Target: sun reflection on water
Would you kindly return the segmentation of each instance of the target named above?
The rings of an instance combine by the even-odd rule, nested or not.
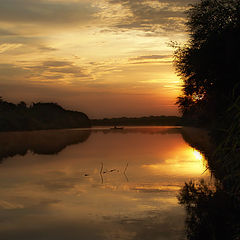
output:
[[[194,177],[198,176],[201,177],[202,173],[205,172],[206,168],[206,161],[204,155],[199,151],[193,148],[184,146],[184,149],[180,149],[176,154],[175,157],[169,158],[164,161],[165,162],[161,162],[154,164],[145,164],[141,166],[151,171],[155,174],[161,174],[170,173],[174,175],[175,176],[181,176],[188,175],[188,177]]]
[[[123,240],[136,239],[122,236],[126,233],[129,237],[137,233],[142,229],[147,232],[144,236],[148,236],[148,230],[155,230],[159,239],[176,239],[176,232],[171,231],[176,228],[179,232],[183,231],[184,215],[183,209],[178,206],[177,193],[187,180],[205,177],[205,158],[200,152],[186,144],[179,133],[170,127],[168,132],[163,128],[132,129],[121,132],[103,131],[93,132],[91,136],[87,141],[67,147],[61,153],[49,155],[27,153],[25,156],[17,156],[4,160],[0,167],[0,219],[1,223],[0,230],[1,236],[5,233],[11,219],[11,228],[17,235],[11,240],[20,239],[31,240],[28,234],[29,226],[33,225],[33,234],[38,234],[40,229],[47,237],[50,231],[54,235],[51,239],[60,239],[58,233],[60,228],[68,234],[72,230],[76,235],[76,239],[100,239]],[[120,236],[114,237],[110,234],[118,228]],[[88,236],[90,232],[97,232],[98,236]],[[87,229],[87,238],[81,231]],[[37,136],[33,139],[39,138],[39,143],[43,140]],[[54,224],[57,228],[48,228]],[[76,229],[69,226],[76,224]],[[26,231],[26,236],[19,235]],[[41,144],[35,145],[40,148]],[[77,136],[71,133],[74,138]],[[10,239],[8,236],[3,239]]]
[[[204,158],[202,154],[202,152],[201,154],[198,150],[194,149],[193,152],[194,155],[197,160],[201,160],[201,162]]]

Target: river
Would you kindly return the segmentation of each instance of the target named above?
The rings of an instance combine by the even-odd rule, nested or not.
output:
[[[176,196],[184,183],[192,179],[209,178],[208,173],[201,174],[206,170],[204,158],[199,151],[192,148],[183,140],[180,127],[127,127],[122,130],[115,130],[100,128],[22,132],[0,133],[0,197],[0,235],[2,240],[80,240],[176,240],[185,239],[184,232],[185,211],[183,207],[179,205]]]

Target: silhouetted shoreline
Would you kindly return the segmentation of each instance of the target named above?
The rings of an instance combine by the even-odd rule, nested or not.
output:
[[[182,119],[181,117],[173,116],[146,116],[142,117],[126,117],[112,118],[96,119],[92,119],[91,122],[93,126],[180,126],[183,124]]]
[[[18,103],[20,104],[15,104],[5,101],[0,98],[0,132],[9,131],[18,131],[41,130],[56,129],[79,128],[87,128],[91,127],[91,123],[87,115],[81,112],[66,110],[56,103],[32,103],[29,107],[23,102]]]
[[[105,118],[101,119],[89,119],[87,115],[81,112],[66,110],[56,103],[33,103],[28,107],[25,102],[21,102],[17,104],[10,103],[0,98],[0,132],[21,131],[46,130],[53,129],[60,129],[83,128],[89,128],[92,126],[181,126],[185,125],[181,117],[175,116],[155,116],[133,117]]]

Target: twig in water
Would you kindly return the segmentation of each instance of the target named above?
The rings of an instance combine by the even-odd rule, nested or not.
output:
[[[103,169],[103,163],[101,163],[100,175],[102,184],[103,184],[103,177],[102,173]]]
[[[208,169],[209,171],[209,167],[207,167],[201,175],[203,175]]]
[[[127,163],[123,173],[125,177],[127,182],[129,181],[128,176],[127,178],[126,172],[128,167],[128,163]]]

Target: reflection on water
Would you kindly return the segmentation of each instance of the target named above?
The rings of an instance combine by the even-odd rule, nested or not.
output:
[[[71,130],[42,130],[44,131],[21,132],[4,132],[0,133],[0,161],[7,157],[12,157],[16,155],[26,155],[28,151],[38,154],[56,154],[64,149],[66,146],[83,142],[87,140],[90,135],[90,130],[81,131]]]
[[[240,240],[240,196],[239,192],[240,186],[239,175],[239,151],[237,148],[233,148],[228,138],[226,141],[229,147],[227,148],[222,145],[216,146],[213,141],[209,138],[208,132],[201,129],[187,128],[182,129],[183,137],[190,145],[200,149],[208,161],[208,168],[211,172],[212,177],[210,181],[199,180],[191,181],[186,181],[185,185],[180,189],[178,197],[179,203],[185,208],[186,212],[185,225],[186,239],[191,240],[220,240]],[[201,155],[199,159],[204,158]],[[196,156],[200,154],[197,152]]]
[[[155,127],[147,128],[129,128],[119,131],[105,129],[83,130],[67,130],[20,133],[6,133],[0,134],[0,142],[2,147],[0,153],[0,159],[3,159],[0,169],[0,229],[1,239],[47,240],[64,239],[104,240],[165,239],[184,239],[184,222],[185,216],[184,209],[178,205],[176,194],[188,179],[200,178],[205,169],[200,153],[190,147],[184,142],[178,128]]]
[[[202,180],[195,182],[191,181],[185,184],[185,185],[181,190],[178,196],[179,202],[181,204],[185,207],[187,215],[185,222],[186,236],[188,240],[203,240],[201,239],[210,240],[219,239],[234,240],[238,240],[240,235],[240,215],[239,198],[236,202],[233,197],[228,194],[220,184],[207,183]]]

